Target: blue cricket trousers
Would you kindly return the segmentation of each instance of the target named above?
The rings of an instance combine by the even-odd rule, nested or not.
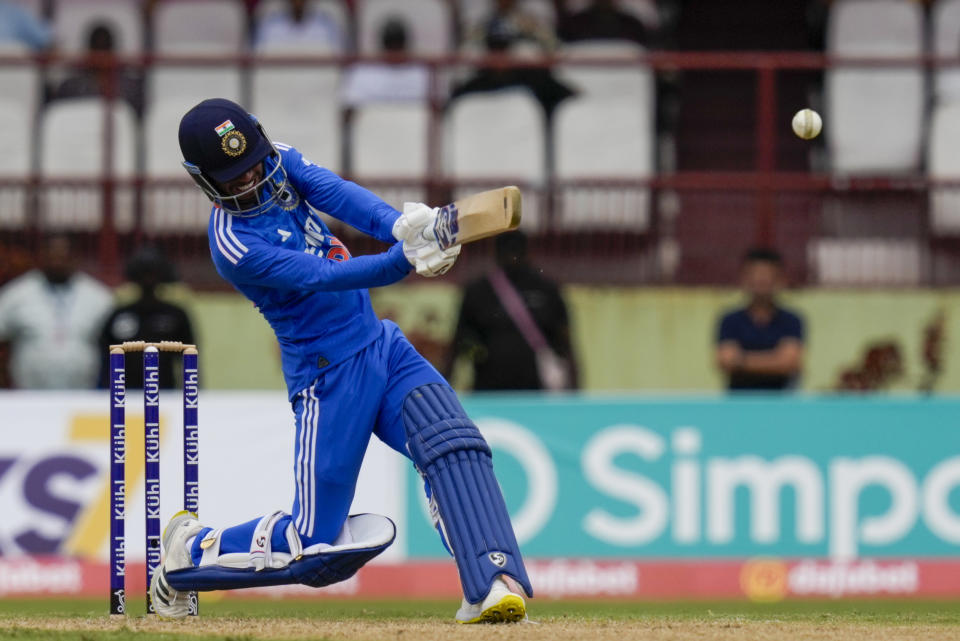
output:
[[[394,323],[382,320],[384,330],[379,338],[349,359],[328,368],[292,402],[297,424],[294,467],[296,487],[292,518],[305,546],[317,543],[331,543],[339,534],[353,499],[359,470],[372,433],[396,451],[408,456],[402,410],[404,400],[413,389],[426,384],[446,382],[437,370],[417,352]]]

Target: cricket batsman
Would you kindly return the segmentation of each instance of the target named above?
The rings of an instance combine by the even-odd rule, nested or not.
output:
[[[533,593],[499,486],[493,472],[490,447],[463,409],[450,385],[410,344],[395,323],[376,319],[367,289],[398,282],[414,268],[420,276],[433,277],[449,271],[460,252],[459,244],[443,250],[425,229],[432,229],[438,210],[419,203],[406,203],[402,214],[365,189],[311,162],[293,147],[270,141],[260,123],[240,105],[225,99],[207,99],[190,109],[180,121],[179,142],[187,172],[213,203],[208,232],[211,255],[219,274],[252,301],[272,327],[282,350],[282,366],[296,425],[293,458],[295,497],[290,513],[277,511],[231,527],[207,528],[191,512],[176,513],[163,531],[164,560],[152,577],[151,593],[158,615],[176,618],[188,615],[189,592],[297,583],[318,587],[345,580],[392,543],[396,529],[391,519],[375,514],[348,516],[361,464],[371,433],[410,459],[424,479],[430,510],[441,539],[457,564],[464,597],[455,618],[460,623],[514,622],[526,619],[524,595],[512,591],[503,577],[511,577],[527,597]],[[392,246],[381,254],[353,258],[316,212],[322,211]]]

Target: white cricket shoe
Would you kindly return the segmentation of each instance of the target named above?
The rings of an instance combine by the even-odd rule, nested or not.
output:
[[[166,572],[194,566],[186,544],[187,540],[199,533],[203,528],[193,513],[184,510],[175,514],[165,528],[162,537],[163,547],[166,552],[166,557],[162,564],[158,566],[151,579],[150,594],[156,613],[163,618],[183,618],[189,614],[189,594],[179,592],[170,586],[166,578]]]
[[[458,623],[466,624],[485,623],[512,623],[526,620],[526,612],[524,599],[518,594],[511,591],[501,577],[497,577],[494,581],[488,594],[481,603],[471,604],[464,598],[455,618]]]

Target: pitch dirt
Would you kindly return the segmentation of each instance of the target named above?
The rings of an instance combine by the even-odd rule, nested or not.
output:
[[[133,614],[127,617],[105,616],[105,601],[23,600],[0,600],[0,640],[25,641],[45,640],[59,641],[171,641],[175,639],[233,641],[279,640],[288,641],[446,640],[459,641],[543,640],[654,641],[807,641],[879,641],[960,639],[960,602],[885,601],[863,602],[836,601],[753,604],[742,602],[708,603],[567,602],[534,601],[534,624],[463,627],[452,622],[453,606],[450,602],[387,601],[313,601],[229,600],[202,602],[200,618],[177,621],[164,621],[140,615],[143,603],[127,603]]]
[[[155,621],[144,618],[113,622],[105,616],[98,619],[82,618],[45,619],[29,618],[13,618],[0,621],[0,638],[24,639],[91,640],[127,638],[167,640],[177,638],[248,640],[261,639],[295,640],[366,641],[394,640],[495,641],[518,639],[525,641],[567,641],[591,639],[602,641],[654,640],[659,641],[706,641],[728,639],[747,641],[856,641],[941,640],[951,638],[960,631],[956,627],[937,625],[891,625],[836,623],[804,623],[793,621],[682,620],[621,621],[574,619],[548,619],[539,623],[509,626],[504,625],[462,626],[451,623],[427,622],[419,623],[405,620],[365,621],[317,621],[306,619],[244,619],[232,618],[186,621]]]

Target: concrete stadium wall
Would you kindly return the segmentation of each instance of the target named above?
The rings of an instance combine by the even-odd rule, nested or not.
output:
[[[584,390],[721,390],[722,380],[712,363],[713,328],[720,313],[740,300],[738,292],[728,289],[642,289],[569,287],[567,291]],[[880,341],[896,341],[903,357],[904,374],[891,381],[890,390],[916,390],[924,374],[922,355],[924,327],[941,311],[946,315],[946,337],[943,370],[934,389],[944,392],[960,392],[960,346],[948,337],[960,335],[960,290],[824,290],[789,291],[784,302],[801,311],[807,320],[808,346],[802,390],[824,391],[833,389],[841,371],[860,362],[869,346]],[[281,389],[283,385],[275,341],[267,324],[248,301],[232,293],[196,295],[180,291],[175,295],[189,307],[198,331],[201,348],[204,386],[211,389]],[[397,321],[418,348],[435,362],[440,362],[456,319],[459,289],[443,284],[396,286],[372,292],[376,312]],[[469,388],[469,373],[463,365],[455,370],[453,381],[460,390]]]

